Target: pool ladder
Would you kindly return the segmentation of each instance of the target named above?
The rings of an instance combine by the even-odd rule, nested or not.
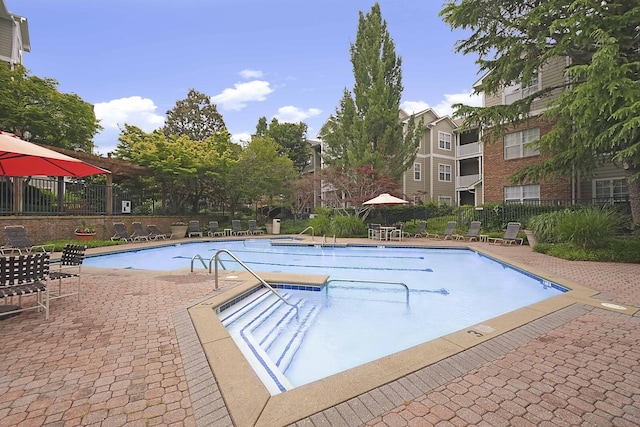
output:
[[[307,226],[303,231],[298,234],[298,236],[302,236],[306,231],[311,230],[311,235],[312,239],[310,240],[314,241],[315,231],[314,233],[314,228],[311,226]]]
[[[219,249],[209,260],[208,270],[210,275],[212,272],[212,265],[215,261],[215,267],[214,271],[215,275],[214,290],[219,289],[219,283],[218,264],[224,266],[219,258],[219,254],[226,253],[248,272],[258,280],[261,284],[275,295],[279,299],[284,303],[290,306],[296,310],[296,319],[299,319],[299,310],[297,305],[291,303],[284,298],[268,283],[231,252],[225,249]],[[198,253],[191,258],[191,271],[193,274],[194,268],[194,260],[199,259],[205,268],[207,267],[202,257]]]

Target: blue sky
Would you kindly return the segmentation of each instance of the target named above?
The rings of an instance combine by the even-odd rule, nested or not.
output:
[[[96,153],[103,155],[117,147],[119,130],[125,122],[149,132],[162,126],[167,112],[193,88],[212,97],[236,143],[248,140],[261,116],[285,122],[306,122],[309,127],[308,138],[315,138],[322,125],[336,110],[345,88],[351,90],[354,83],[349,50],[356,37],[359,10],[367,14],[375,2],[358,0],[182,0],[178,1],[158,0],[4,0],[9,12],[28,18],[32,50],[25,54],[25,65],[34,75],[56,79],[62,92],[75,93],[93,105],[104,130],[95,137]],[[411,113],[430,107],[441,115],[451,114],[450,104],[458,102],[480,106],[479,98],[470,96],[473,84],[478,78],[475,57],[454,53],[455,41],[465,38],[465,33],[451,30],[438,16],[442,2],[429,0],[379,0],[381,11],[402,62],[403,85],[402,108]]]

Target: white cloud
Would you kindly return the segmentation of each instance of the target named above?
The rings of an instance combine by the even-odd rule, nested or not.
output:
[[[254,80],[244,83],[236,83],[233,88],[229,88],[225,89],[219,94],[211,97],[212,102],[220,106],[226,110],[238,111],[243,109],[249,102],[266,101],[266,96],[273,92],[269,82],[260,80]]]
[[[322,110],[316,108],[312,108],[305,110],[292,106],[285,106],[279,108],[278,113],[274,116],[279,122],[283,122],[296,123],[304,121],[305,119],[317,116],[321,114]]]
[[[157,107],[151,99],[145,98],[138,96],[116,99],[109,101],[94,104],[94,110],[96,118],[100,120],[100,124],[104,129],[94,139],[96,146],[96,152],[106,152],[113,151],[118,143],[118,137],[120,133],[120,129],[126,124],[134,125],[146,132],[150,132],[163,126],[165,117],[156,113]]]
[[[452,116],[453,112],[452,105],[459,103],[472,106],[482,106],[482,98],[478,95],[474,95],[470,92],[464,92],[466,93],[452,94],[445,94],[444,99],[434,106],[431,106],[427,103],[423,101],[406,101],[401,104],[401,108],[410,114],[416,113],[424,110],[430,107],[440,116]]]
[[[231,135],[231,141],[237,144],[244,146],[251,140],[251,133],[247,132],[243,132],[241,133],[235,133]]]
[[[240,76],[245,79],[258,79],[262,77],[264,72],[257,70],[246,69],[239,72]]]

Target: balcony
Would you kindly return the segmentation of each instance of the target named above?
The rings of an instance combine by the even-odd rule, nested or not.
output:
[[[460,176],[456,177],[456,189],[460,190],[463,189],[467,189],[471,187],[482,179],[481,174],[475,174],[471,175]]]
[[[476,156],[481,154],[480,142],[476,142],[457,146],[457,157],[463,157]]]

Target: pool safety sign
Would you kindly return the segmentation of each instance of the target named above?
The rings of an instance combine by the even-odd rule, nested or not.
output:
[[[123,199],[122,204],[122,213],[131,213],[131,201],[124,201]]]

